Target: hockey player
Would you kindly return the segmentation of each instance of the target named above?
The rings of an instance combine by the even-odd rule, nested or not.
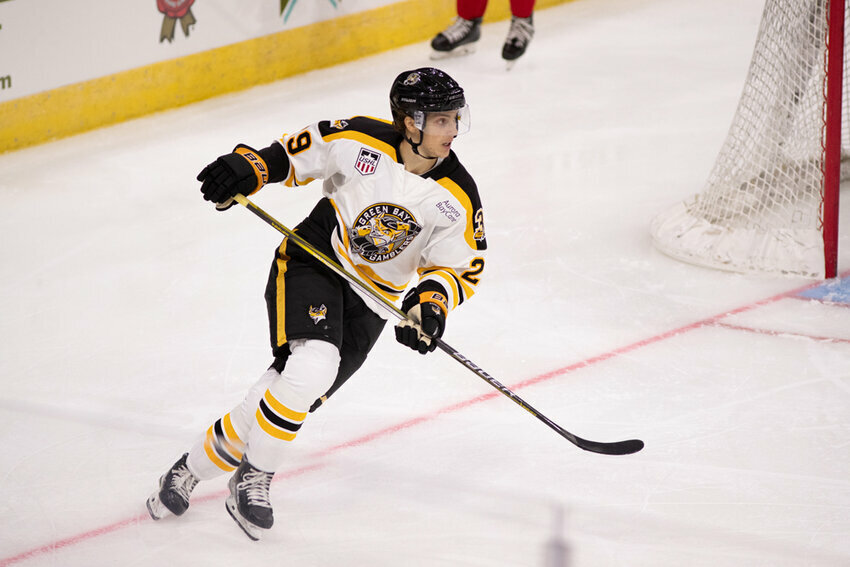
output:
[[[397,341],[423,354],[433,351],[444,330],[448,313],[473,295],[484,267],[485,238],[482,209],[475,183],[451,149],[456,136],[469,128],[469,114],[463,90],[449,75],[430,67],[400,73],[389,90],[393,122],[363,117],[314,123],[258,151],[241,144],[205,167],[198,176],[204,198],[226,211],[236,194],[252,194],[273,181],[295,187],[323,177],[322,199],[295,229],[299,235],[353,273],[378,294],[401,305],[408,318],[395,327]],[[240,404],[214,422],[196,444],[160,478],[159,487],[146,502],[152,518],[184,514],[197,482],[231,472],[226,510],[251,539],[257,539],[274,524],[268,489],[274,472],[287,459],[287,451],[309,413],[316,410],[361,366],[385,325],[382,308],[286,238],[277,249],[265,291],[274,361]]]
[[[451,25],[432,39],[432,59],[440,59],[449,56],[473,53],[481,36],[481,24],[489,0],[457,0],[457,17]],[[509,0],[512,17],[510,27],[502,49],[502,58],[507,62],[509,67],[524,54],[534,34],[533,17],[534,0]]]

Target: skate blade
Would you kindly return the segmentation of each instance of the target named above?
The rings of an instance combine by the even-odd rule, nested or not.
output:
[[[250,539],[258,542],[261,536],[266,530],[251,523],[240,514],[237,508],[235,499],[232,495],[227,497],[225,503],[227,511],[233,519]]]
[[[470,55],[476,52],[477,48],[477,44],[473,43],[460,46],[451,51],[440,51],[432,50],[430,57],[431,60],[440,60]]]
[[[170,513],[169,511],[160,500],[158,496],[158,490],[147,499],[146,504],[147,509],[152,519],[158,521]]]

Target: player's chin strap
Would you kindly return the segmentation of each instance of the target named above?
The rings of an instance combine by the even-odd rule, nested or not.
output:
[[[411,146],[414,153],[419,156],[425,159],[435,159],[433,160],[440,159],[435,156],[433,157],[424,155],[420,153],[418,149],[421,144],[424,137],[424,132],[420,129],[420,143],[414,143],[412,139],[406,135],[404,137],[405,141],[407,141]]]
[[[613,442],[602,442],[585,440],[564,429],[539,412],[473,362],[439,338],[432,337],[439,348],[499,391],[576,446],[587,451],[610,455],[627,455],[641,450],[644,446],[643,440],[635,439]],[[345,270],[342,266],[288,228],[280,223],[241,194],[236,194],[233,199],[290,239],[293,242],[360,291],[367,295],[390,314],[400,320],[407,320],[407,315],[392,303],[369,287],[358,278]]]

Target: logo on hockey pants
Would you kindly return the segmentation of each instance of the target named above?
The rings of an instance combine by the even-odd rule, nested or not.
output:
[[[327,314],[327,308],[323,303],[320,307],[309,306],[308,314],[315,324],[318,324],[320,321],[325,319]]]

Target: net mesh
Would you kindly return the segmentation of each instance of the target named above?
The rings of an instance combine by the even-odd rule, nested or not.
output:
[[[767,0],[748,73],[735,117],[703,191],[654,218],[651,229],[655,245],[665,253],[688,262],[741,272],[769,272],[822,277],[824,270],[822,225],[825,89],[827,54],[828,0]]]

